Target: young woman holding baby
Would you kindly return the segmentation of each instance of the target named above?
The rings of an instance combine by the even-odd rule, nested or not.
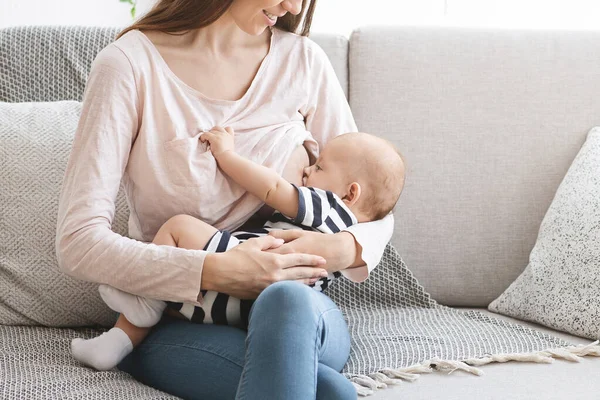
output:
[[[83,99],[83,107],[59,202],[57,253],[62,270],[76,277],[106,285],[147,298],[200,305],[203,291],[221,292],[240,299],[255,299],[248,332],[231,326],[199,324],[167,316],[118,367],[144,383],[184,398],[225,399],[344,399],[357,397],[353,387],[339,372],[347,360],[350,342],[344,319],[333,301],[306,286],[330,271],[342,271],[347,278],[361,282],[378,263],[391,236],[394,223],[390,215],[376,222],[360,223],[333,235],[304,231],[274,231],[269,235],[247,241],[226,252],[218,253],[152,244],[153,237],[168,219],[179,214],[190,215],[221,230],[236,230],[264,205],[227,178],[198,136],[216,126],[229,126],[236,131],[236,151],[252,161],[272,168],[291,182],[302,174],[296,146],[303,144],[313,162],[328,141],[341,133],[357,131],[351,112],[326,54],[306,37],[316,3],[304,0],[159,0],[154,8],[97,55],[92,66]],[[117,193],[122,180],[129,206],[129,239],[110,231]]]

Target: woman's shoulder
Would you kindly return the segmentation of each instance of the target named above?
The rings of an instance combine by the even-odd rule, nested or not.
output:
[[[92,64],[92,69],[99,68],[108,68],[120,73],[130,74],[143,59],[140,55],[141,51],[141,45],[139,40],[136,36],[137,32],[132,30],[126,33],[118,39],[105,47],[97,54]]]
[[[296,58],[300,58],[309,64],[326,62],[328,58],[324,50],[314,41],[308,37],[277,29],[277,34],[281,51],[286,54],[286,57]]]

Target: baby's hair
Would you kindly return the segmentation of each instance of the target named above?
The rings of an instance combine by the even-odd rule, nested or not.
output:
[[[394,151],[395,159],[381,159],[374,163],[366,162],[374,165],[367,168],[369,175],[372,179],[369,185],[369,190],[363,203],[366,208],[365,212],[370,219],[374,221],[382,219],[392,211],[397,203],[404,187],[405,179],[405,165],[403,155],[388,141],[384,139],[387,143]]]
[[[404,157],[396,147],[388,140],[366,133],[358,132],[339,136],[349,138],[355,137],[362,141],[361,151],[363,155],[360,167],[361,183],[363,187],[363,198],[359,201],[361,205],[361,210],[369,220],[373,221],[382,219],[392,211],[396,204],[404,187],[405,179],[405,166]],[[350,168],[355,171],[355,168]]]

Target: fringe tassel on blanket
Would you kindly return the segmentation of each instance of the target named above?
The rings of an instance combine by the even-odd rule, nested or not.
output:
[[[396,385],[403,381],[415,381],[423,373],[429,373],[436,371],[452,373],[458,369],[479,376],[483,375],[483,371],[474,367],[496,362],[502,363],[512,361],[542,363],[552,363],[554,359],[563,359],[575,362],[580,362],[583,356],[593,356],[600,357],[600,341],[596,341],[587,345],[572,346],[528,353],[517,353],[492,355],[480,358],[474,358],[460,361],[433,359],[409,367],[396,369],[384,369],[378,372],[367,375],[357,375],[350,378],[359,396],[367,396],[373,394],[374,390],[384,389],[389,385]]]

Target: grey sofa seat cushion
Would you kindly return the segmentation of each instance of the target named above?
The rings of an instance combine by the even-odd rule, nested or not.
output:
[[[7,400],[36,399],[95,399],[99,400],[122,399],[140,399],[155,400],[176,398],[140,383],[127,374],[116,370],[101,372],[82,366],[72,358],[69,349],[71,339],[78,337],[90,338],[96,336],[102,332],[89,329],[81,330],[36,327],[6,326],[0,325],[0,398]]]
[[[70,339],[77,337],[92,337],[102,332],[88,329],[81,330],[36,327],[0,326],[0,398],[10,400],[33,399],[170,399],[174,398],[137,382],[127,374],[118,371],[98,372],[79,365],[69,354]],[[479,377],[458,371],[449,376],[445,373],[424,374],[414,382],[405,382],[397,386],[381,390],[366,399],[379,400],[394,400],[402,398],[417,400],[439,398],[451,400],[462,400],[469,398],[496,400],[506,399],[525,400],[534,399],[555,400],[571,398],[581,400],[595,400],[600,390],[600,380],[596,379],[600,371],[600,358],[586,357],[579,364],[557,359],[553,364],[517,363],[493,364],[481,367],[486,375]],[[472,309],[488,315],[524,325],[577,344],[588,344],[589,340],[562,333],[531,323],[523,323],[512,318],[491,313],[484,309]]]

